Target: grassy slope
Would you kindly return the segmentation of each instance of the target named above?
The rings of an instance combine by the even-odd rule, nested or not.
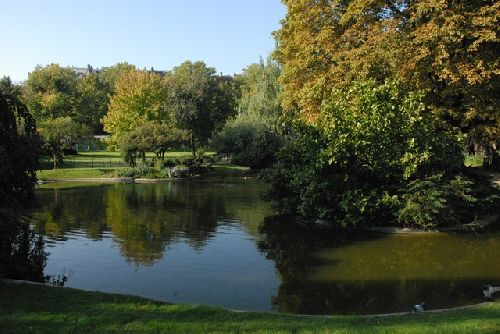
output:
[[[63,167],[56,170],[48,169],[41,170],[36,173],[39,180],[53,179],[76,178],[105,178],[114,176],[114,171],[123,168],[126,166],[119,152],[105,151],[90,151],[88,152],[81,152],[75,156],[70,156],[66,157],[65,162],[67,168]],[[181,152],[175,151],[166,153],[166,159],[173,159],[186,158],[191,156],[191,152]],[[46,166],[51,166],[50,157],[44,157],[40,160]],[[216,152],[206,152],[205,154],[209,156],[214,155]],[[154,155],[152,152],[146,155],[151,159]]]
[[[124,167],[117,167],[115,168],[63,168],[55,170],[41,170],[37,172],[37,178],[42,180],[49,179],[77,178],[100,178],[113,177],[114,171]]]
[[[355,316],[317,317],[309,317],[256,313],[237,313],[213,307],[193,306],[163,303],[136,297],[90,292],[64,288],[64,289],[24,284],[17,285],[0,285],[0,328],[2,333],[100,333],[104,332],[155,333],[242,333],[246,332],[257,333],[419,333],[498,333],[500,329],[500,303],[494,303],[465,310],[436,313],[416,314],[375,318]]]
[[[56,179],[83,178],[104,178],[115,177],[115,171],[126,167],[121,167],[109,168],[105,167],[103,168],[62,168],[55,170],[43,170],[37,171],[37,177],[39,180]],[[217,164],[214,167],[214,172],[218,174],[240,174],[244,172],[248,172],[250,168],[235,165]]]
[[[86,152],[79,152],[78,155],[70,155],[65,157],[64,161],[65,165],[71,168],[79,168],[95,166],[94,167],[107,167],[123,166],[127,165],[121,156],[120,152],[108,151],[88,151]],[[177,151],[172,151],[165,154],[165,159],[171,159],[188,158],[191,156],[191,152]],[[51,168],[52,164],[51,157],[44,156],[39,161],[48,168]],[[145,155],[149,159],[155,157],[154,153],[149,152]],[[206,152],[205,154],[208,156],[214,155],[216,152]]]

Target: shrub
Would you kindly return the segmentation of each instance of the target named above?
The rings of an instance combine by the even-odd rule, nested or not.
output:
[[[251,168],[263,168],[272,165],[275,161],[275,154],[283,145],[283,138],[275,132],[271,131],[262,119],[254,118],[245,115],[241,115],[235,119],[228,122],[223,129],[214,139],[214,147],[218,153],[231,156],[233,162],[240,165],[248,166]]]
[[[403,225],[414,225],[426,228],[471,219],[469,212],[473,212],[480,203],[485,203],[485,194],[472,193],[473,180],[461,176],[463,165],[463,155],[458,137],[451,133],[439,130],[425,114],[425,108],[419,95],[405,93],[394,81],[379,85],[372,82],[360,82],[347,91],[334,91],[328,103],[323,104],[321,115],[316,125],[295,124],[292,140],[278,153],[278,163],[263,176],[271,186],[266,196],[273,200],[274,206],[283,213],[293,214],[305,219],[325,219],[341,225],[359,226],[365,224],[394,222]]]
[[[117,176],[120,177],[144,177],[146,176],[155,174],[155,169],[146,165],[139,165],[139,166],[127,168],[122,169],[117,171]]]

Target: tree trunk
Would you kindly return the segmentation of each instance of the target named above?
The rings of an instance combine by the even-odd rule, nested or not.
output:
[[[193,154],[193,158],[196,159],[196,149],[194,136],[195,135],[191,134],[190,141],[192,153]]]
[[[495,149],[492,154],[491,161],[490,165],[486,167],[490,170],[496,172],[500,171],[500,154],[497,153]]]
[[[63,153],[57,150],[55,151],[53,151],[53,169],[58,169],[58,167],[63,161]]]

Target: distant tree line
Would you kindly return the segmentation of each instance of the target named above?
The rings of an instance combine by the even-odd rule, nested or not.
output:
[[[251,64],[241,75],[225,76],[217,74],[215,69],[200,61],[195,62],[187,61],[169,71],[141,70],[128,63],[121,63],[95,71],[89,64],[86,74],[78,73],[74,69],[53,64],[36,67],[28,76],[27,81],[16,87],[20,101],[26,105],[26,109],[38,126],[38,133],[44,144],[42,154],[52,156],[54,169],[63,162],[64,152],[78,142],[95,134],[107,134],[111,136],[107,146],[111,149],[119,149],[131,165],[135,165],[137,157],[144,156],[145,152],[157,152],[157,159],[163,160],[166,150],[182,146],[192,151],[193,158],[208,147],[214,148],[235,162],[255,167],[269,166],[274,160],[274,154],[282,145],[280,118],[281,110],[279,95],[281,90],[278,80],[281,70],[277,63],[270,59],[265,63]],[[169,133],[159,134],[160,129]]]

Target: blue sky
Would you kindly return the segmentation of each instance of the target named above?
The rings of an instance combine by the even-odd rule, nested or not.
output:
[[[80,0],[0,0],[0,76],[8,75],[15,81],[26,80],[28,73],[38,64],[58,63],[63,66],[85,66],[102,67],[125,61],[140,67],[168,70],[186,60],[201,60],[225,74],[239,73],[247,65],[258,61],[260,56],[266,57],[276,44],[270,33],[279,28],[279,21],[284,17],[286,9],[279,0]]]

